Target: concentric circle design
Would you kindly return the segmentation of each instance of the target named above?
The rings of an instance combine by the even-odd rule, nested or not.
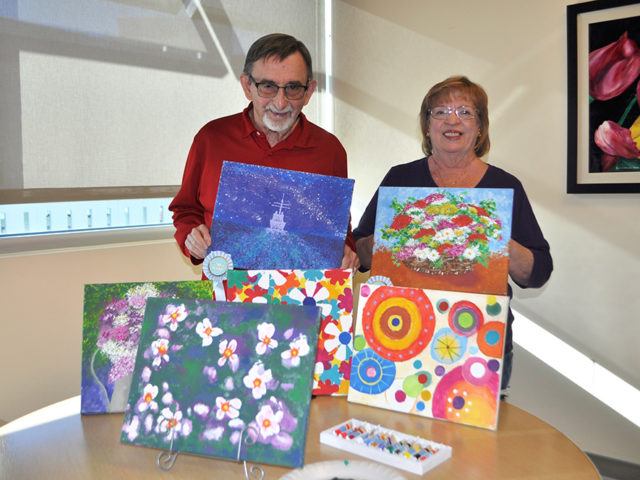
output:
[[[396,367],[394,363],[379,356],[372,350],[367,348],[358,352],[352,359],[352,365],[350,382],[350,386],[354,389],[362,393],[373,395],[386,391],[394,382],[396,373]]]
[[[445,327],[438,330],[434,335],[430,349],[431,357],[437,362],[449,365],[459,361],[465,353],[467,349],[467,338],[457,334],[450,329]]]
[[[497,422],[500,376],[489,369],[483,359],[471,358],[462,366],[455,368],[442,377],[436,387],[432,399],[432,414],[434,418],[440,418],[455,422],[487,428],[495,429]],[[485,374],[481,374],[484,366]],[[476,376],[481,375],[481,379]]]
[[[487,363],[483,358],[477,357],[472,357],[467,359],[462,367],[462,375],[465,380],[471,384],[478,385],[485,385],[495,374],[489,367]]]
[[[464,300],[455,303],[451,308],[449,312],[449,325],[458,334],[466,336],[471,336],[484,324],[484,318],[482,312],[475,304],[469,301]]]
[[[427,295],[421,290],[417,289],[383,286],[378,287],[372,286],[372,292],[364,306],[362,322],[363,332],[368,344],[381,356],[391,361],[405,361],[419,354],[427,345],[432,338],[435,324],[435,318],[433,308]]]
[[[499,358],[503,355],[505,328],[504,322],[492,321],[483,325],[479,330],[477,336],[477,340],[478,346],[481,352],[490,357]]]
[[[436,306],[436,307],[440,313],[445,313],[449,308],[450,304],[448,300],[446,299],[441,299],[437,301]]]

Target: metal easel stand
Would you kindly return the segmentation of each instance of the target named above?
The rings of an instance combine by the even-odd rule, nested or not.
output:
[[[171,433],[171,440],[170,445],[168,451],[163,451],[158,454],[156,459],[156,463],[157,467],[164,471],[168,471],[172,468],[175,463],[178,453],[173,451],[173,445],[175,436],[173,431]]]
[[[244,443],[243,441],[243,437],[246,429],[244,428],[240,431],[240,435],[238,443],[237,458],[236,460],[243,463],[244,477],[245,480],[263,480],[265,475],[264,471],[262,467],[258,465],[249,465],[246,460],[241,460],[241,456],[243,443],[248,446],[255,444],[255,440],[253,440],[249,437],[244,438]]]

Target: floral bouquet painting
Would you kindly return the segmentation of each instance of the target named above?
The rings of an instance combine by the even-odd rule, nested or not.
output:
[[[640,171],[640,109],[639,105],[640,79],[640,16],[589,24],[589,93],[590,147],[589,172],[611,172]]]
[[[163,282],[91,284],[85,286],[84,299],[81,398],[81,412],[85,414],[121,412],[125,410],[147,299],[151,297],[171,297],[176,296],[208,299],[212,298],[211,282],[195,281]]]
[[[179,452],[294,467],[303,465],[312,379],[320,315],[320,307],[234,303],[206,300],[153,298],[148,300],[121,437],[121,442]]]
[[[379,192],[372,266],[372,275],[387,277],[394,285],[497,294],[505,294],[507,289],[508,261],[508,242],[511,232],[512,201],[513,193],[511,189],[462,189],[381,187]]]

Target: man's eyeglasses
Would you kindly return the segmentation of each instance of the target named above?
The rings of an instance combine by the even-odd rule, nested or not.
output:
[[[249,77],[250,81],[254,83],[260,96],[264,98],[274,98],[280,89],[284,90],[285,97],[290,100],[297,100],[302,98],[308,88],[308,84],[304,85],[296,82],[287,84],[283,86],[278,85],[271,81],[265,81],[257,82],[250,74]]]
[[[458,118],[463,121],[468,120],[474,119],[476,117],[477,113],[473,108],[466,106],[453,107],[449,106],[438,106],[440,107],[435,107],[429,110],[430,116],[435,119],[442,120],[448,118],[451,113],[455,113]]]

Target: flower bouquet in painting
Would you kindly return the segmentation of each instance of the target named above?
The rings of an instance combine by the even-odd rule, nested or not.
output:
[[[320,316],[320,308],[285,305],[243,304],[204,300],[155,298],[148,301],[136,360],[135,369],[121,436],[121,442],[180,452],[293,467],[300,467],[303,463],[313,370]]]
[[[507,242],[510,237],[510,226],[513,190],[501,189],[477,189],[411,188],[381,187],[379,193],[372,270],[372,275],[380,275],[388,277],[394,285],[436,288],[501,294],[505,293],[508,269],[508,253]]]
[[[209,299],[213,296],[210,282],[194,281],[183,282],[163,282],[91,284],[85,286],[84,297],[81,403],[81,413],[99,413],[122,412],[126,405],[147,299],[151,297],[165,297],[180,296]]]
[[[397,264],[405,263],[415,270],[438,275],[450,274],[457,275],[470,271],[477,262],[487,268],[490,253],[489,246],[489,239],[501,239],[502,226],[499,218],[495,217],[496,205],[494,199],[482,200],[479,205],[468,204],[462,196],[458,197],[450,192],[445,191],[441,193],[433,193],[424,198],[418,199],[411,198],[402,203],[394,199],[391,207],[397,212],[390,225],[382,228],[382,238],[390,241],[393,261]]]

